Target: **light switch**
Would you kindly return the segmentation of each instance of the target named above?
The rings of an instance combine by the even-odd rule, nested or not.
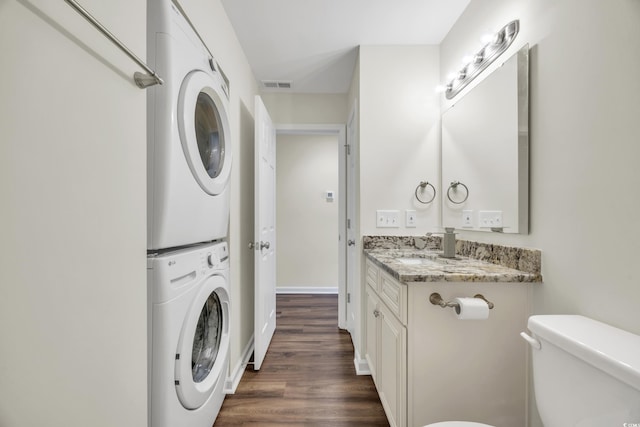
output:
[[[399,221],[399,210],[376,210],[376,228],[400,228]]]
[[[502,216],[502,211],[479,211],[479,217],[480,227],[497,227],[495,228],[503,227]]]

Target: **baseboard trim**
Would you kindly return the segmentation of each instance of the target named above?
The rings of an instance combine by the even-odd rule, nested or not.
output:
[[[355,350],[354,351],[354,364],[357,376],[358,375],[371,375],[371,371],[370,371],[368,363],[366,359],[360,358],[359,352]]]
[[[225,394],[234,394],[237,388],[254,350],[254,336],[252,335],[249,341],[245,347],[243,351],[242,356],[240,360],[233,370],[231,374],[225,382],[224,390]]]
[[[276,293],[279,294],[338,294],[338,287],[276,287]]]

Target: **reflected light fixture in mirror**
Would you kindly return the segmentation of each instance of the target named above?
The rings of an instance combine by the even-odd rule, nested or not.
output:
[[[513,42],[519,31],[519,20],[514,20],[507,24],[494,35],[476,54],[465,57],[465,66],[456,73],[453,73],[448,76],[449,82],[444,86],[439,86],[439,91],[444,92],[447,99],[452,99],[474,79],[478,75],[501,55]]]

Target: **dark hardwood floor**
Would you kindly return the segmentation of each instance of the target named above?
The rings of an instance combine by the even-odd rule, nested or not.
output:
[[[389,426],[371,376],[356,376],[353,361],[354,357],[352,343],[348,332],[339,330],[337,326],[338,308],[337,295],[277,295],[277,326],[275,334],[260,371],[255,372],[250,365],[245,372],[235,394],[227,396],[215,423],[215,427],[234,426],[270,427],[275,426],[324,426],[328,427],[367,426]]]

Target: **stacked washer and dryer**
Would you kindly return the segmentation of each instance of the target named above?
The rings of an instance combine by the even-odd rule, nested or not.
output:
[[[222,405],[229,360],[229,257],[227,239],[229,219],[229,181],[232,162],[228,118],[228,86],[220,69],[178,5],[169,0],[148,0],[148,61],[166,81],[148,91],[148,228],[147,232],[149,320],[148,348],[149,358],[149,422],[151,427],[211,427]]]

